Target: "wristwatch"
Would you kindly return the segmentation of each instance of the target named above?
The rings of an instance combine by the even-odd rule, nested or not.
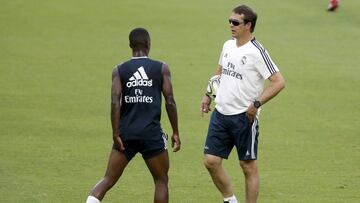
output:
[[[253,102],[254,107],[257,108],[258,108],[262,105],[260,101],[256,100]]]

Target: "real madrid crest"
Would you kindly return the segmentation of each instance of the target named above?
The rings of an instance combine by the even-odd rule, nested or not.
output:
[[[247,57],[245,56],[244,55],[241,59],[241,64],[244,65],[245,65],[247,61]]]

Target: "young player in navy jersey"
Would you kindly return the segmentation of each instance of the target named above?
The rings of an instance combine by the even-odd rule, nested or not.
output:
[[[215,100],[215,109],[211,116],[209,127],[204,149],[204,164],[210,174],[214,183],[227,203],[238,203],[233,191],[230,180],[222,164],[223,159],[227,159],[234,146],[235,146],[245,178],[245,195],[246,203],[256,203],[259,190],[259,177],[256,164],[258,143],[258,128],[260,107],[280,92],[284,87],[285,82],[278,68],[260,43],[256,40],[252,34],[255,28],[257,15],[252,9],[244,5],[234,8],[229,20],[232,35],[232,39],[225,42],[220,57],[219,66],[215,73],[221,76],[220,83]],[[211,98],[205,94],[201,102],[200,111],[203,113],[209,113]],[[269,85],[264,89],[264,80],[269,80]]]
[[[164,96],[166,109],[172,128],[172,132],[171,141],[174,153],[179,151],[181,145],[178,128],[177,110],[172,88],[170,71],[168,66],[164,63],[148,58],[150,47],[150,37],[148,32],[142,28],[136,28],[130,32],[129,39],[133,57],[129,60],[115,67],[112,74],[111,103],[111,118],[113,133],[113,147],[110,154],[107,169],[104,177],[95,185],[87,199],[86,203],[99,203],[121,176],[125,168],[129,162],[138,152],[141,153],[144,160],[153,177],[155,188],[154,203],[167,203],[169,199],[168,190],[168,181],[169,159],[167,149],[167,135],[162,131],[160,123],[161,112],[162,94]],[[126,202],[136,202],[136,200],[129,200]]]

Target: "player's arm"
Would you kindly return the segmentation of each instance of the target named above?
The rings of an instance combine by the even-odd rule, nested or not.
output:
[[[120,78],[117,67],[115,67],[112,73],[112,77],[111,96],[111,119],[113,134],[113,139],[114,143],[118,148],[119,149],[123,150],[125,149],[121,139],[120,136],[121,133],[119,131],[120,117],[121,101],[120,103],[122,88]]]
[[[173,131],[171,139],[173,150],[175,152],[180,150],[181,144],[178,127],[178,120],[176,103],[174,97],[172,85],[171,80],[171,74],[168,65],[164,64],[163,63],[162,70],[162,82],[163,80],[162,88],[162,92],[164,96],[166,109],[169,120],[172,127],[172,131]]]
[[[210,104],[211,106],[211,97],[209,95],[205,94],[202,99],[200,105],[200,110],[202,117],[203,115],[203,113],[209,113],[207,112],[211,111]],[[221,75],[222,70],[222,66],[220,64],[216,69],[214,73],[214,75]]]
[[[285,88],[285,80],[281,73],[279,72],[277,72],[273,74],[267,79],[269,80],[269,84],[266,87],[262,93],[256,100],[260,102],[261,106],[262,105],[266,103],[274,97],[284,88]],[[251,104],[247,112],[247,114],[250,120],[253,120],[255,117],[257,112],[257,108],[255,108],[254,104]]]

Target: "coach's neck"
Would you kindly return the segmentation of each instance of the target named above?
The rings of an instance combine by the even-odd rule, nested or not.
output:
[[[237,47],[240,47],[252,40],[254,38],[252,34],[251,33],[247,33],[249,34],[246,34],[238,38],[236,38],[236,43]]]

